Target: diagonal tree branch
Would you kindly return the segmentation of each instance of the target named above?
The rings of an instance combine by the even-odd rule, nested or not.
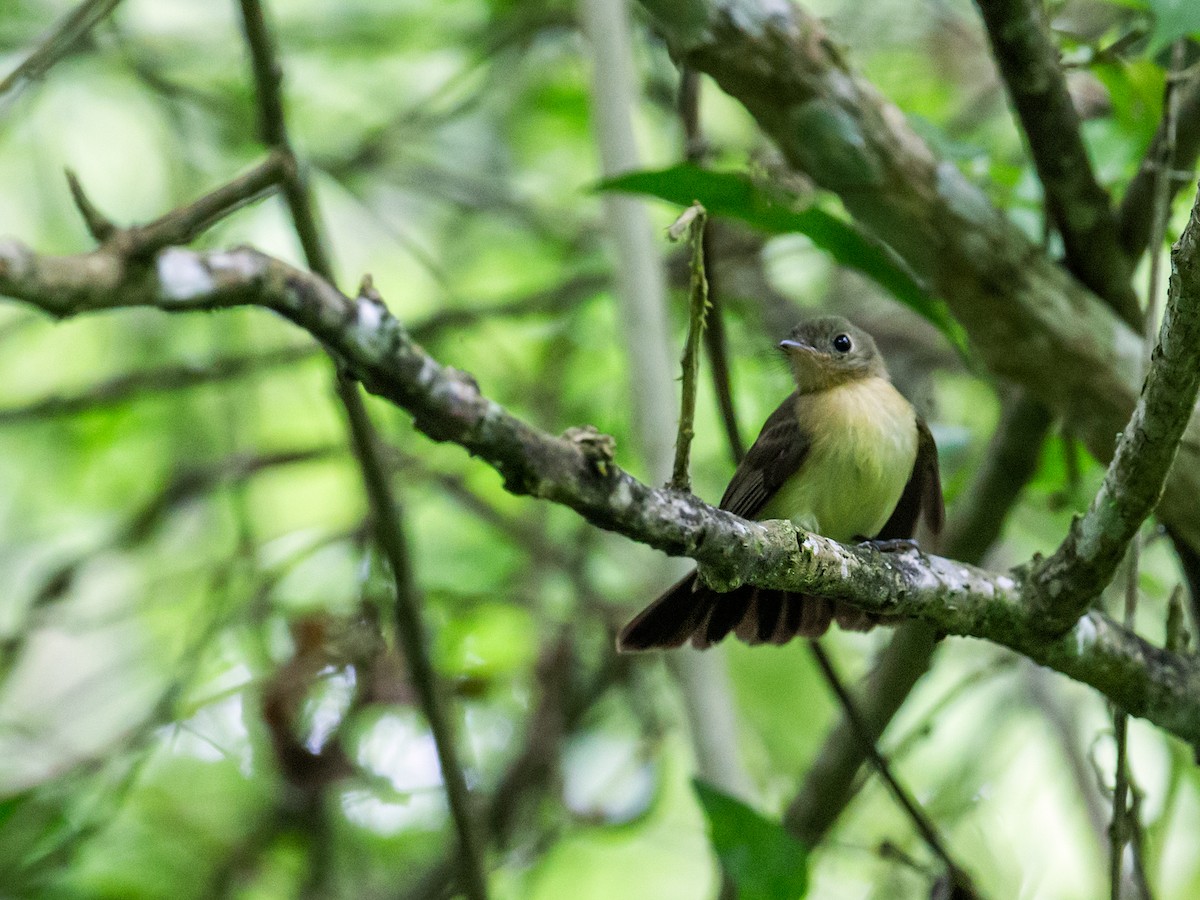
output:
[[[643,0],[679,63],[711,75],[724,90],[743,103],[791,164],[840,197],[851,214],[889,244],[949,307],[994,375],[1016,383],[1061,415],[1099,459],[1111,459],[1116,439],[1134,409],[1140,385],[1141,338],[1006,219],[951,163],[937,158],[894,107],[852,70],[818,21],[795,5],[771,0]],[[1193,545],[1200,546],[1200,518],[1193,498],[1200,494],[1200,443],[1186,442],[1157,514]]]
[[[114,10],[123,0],[86,0],[62,18],[39,45],[13,70],[0,83],[0,98],[24,83],[44,77],[55,64],[71,52],[79,40]]]
[[[145,305],[176,313],[254,305],[274,310],[319,338],[368,389],[410,411],[418,428],[434,439],[457,443],[499,471],[508,489],[569,506],[594,524],[675,555],[690,556],[704,566],[709,582],[726,588],[744,582],[844,599],[872,612],[923,619],[944,633],[978,637],[999,643],[1095,688],[1133,715],[1144,717],[1189,742],[1200,743],[1200,663],[1153,646],[1098,612],[1087,613],[1062,635],[1049,639],[1026,591],[1024,572],[992,573],[954,561],[912,553],[884,554],[870,547],[847,547],[779,522],[748,522],[687,495],[651,488],[620,470],[595,442],[553,437],[518,419],[482,395],[470,375],[439,364],[410,340],[403,327],[374,296],[346,297],[322,279],[250,249],[205,253],[170,248],[159,255],[153,267],[133,266],[104,248],[74,257],[40,257],[21,244],[0,241],[0,292],[59,315]]]
[[[1142,396],[1120,439],[1102,486],[1084,517],[1076,517],[1064,542],[1052,556],[1035,564],[1030,583],[1031,595],[1045,616],[1045,627],[1049,632],[1068,628],[1112,579],[1131,540],[1157,503],[1194,407],[1200,383],[1200,201],[1173,251],[1169,298]]]
[[[91,234],[99,243],[108,244],[115,253],[133,260],[148,259],[164,247],[189,243],[221,219],[253,202],[263,199],[274,187],[287,179],[287,157],[273,151],[258,165],[192,202],[176,209],[148,223],[121,228],[112,223],[89,199],[76,175],[69,170],[66,174],[72,197]]]
[[[969,876],[949,853],[945,841],[936,826],[908,791],[893,775],[890,764],[876,746],[869,725],[862,719],[853,699],[820,644],[815,640],[810,642],[810,650],[818,666],[842,703],[846,715],[877,772],[931,850],[945,864],[947,877],[953,882],[956,894],[966,898],[977,898],[974,886]]]
[[[1143,317],[1130,281],[1131,268],[1120,245],[1117,224],[1107,193],[1096,179],[1082,137],[1079,118],[1069,94],[1056,49],[1048,34],[1040,0],[975,0],[987,28],[995,58],[1027,139],[1027,144],[1044,191],[1047,209],[1063,240],[1067,267],[1087,286],[1108,302],[1123,320],[1136,329]]]

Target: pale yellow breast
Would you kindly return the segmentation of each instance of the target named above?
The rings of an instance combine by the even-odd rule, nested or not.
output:
[[[871,378],[851,382],[816,394],[802,395],[797,401],[797,413],[806,431],[812,432],[812,446],[798,473],[786,482],[763,508],[760,519],[785,518],[804,528],[845,543],[857,537],[873,537],[883,528],[895,507],[913,470],[917,451],[916,415],[910,404],[884,378]]]

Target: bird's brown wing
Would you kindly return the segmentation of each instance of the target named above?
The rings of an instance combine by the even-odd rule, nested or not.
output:
[[[744,518],[753,519],[782,485],[799,470],[809,452],[811,445],[810,436],[799,427],[795,413],[797,394],[793,393],[768,418],[758,438],[748,451],[735,472],[719,504],[721,508]]]
[[[736,628],[743,639],[753,643],[768,641],[783,643],[798,633],[816,637],[825,631],[833,614],[824,606],[817,608],[800,596],[743,585],[726,594],[717,593],[699,581],[694,570],[634,618],[621,632],[617,641],[618,650],[629,651],[676,647],[688,641],[701,650],[721,640]],[[801,467],[810,449],[810,439],[798,426],[794,410],[797,397],[794,393],[773,412],[731,479],[719,506],[744,518],[755,518],[781,485]]]
[[[820,597],[743,585],[726,594],[717,593],[698,580],[694,571],[638,615],[620,634],[617,644],[621,651],[676,647],[688,641],[701,650],[725,638],[732,631],[745,643],[784,643],[796,636],[819,637],[835,619],[844,630],[868,630],[881,618],[844,603]],[[802,467],[812,445],[809,437],[797,424],[794,408],[797,397],[794,393],[771,415],[732,478],[719,506],[744,518],[756,518],[773,494]],[[899,503],[878,537],[885,539],[910,538],[922,513],[934,534],[941,531],[944,515],[936,446],[927,425],[918,418],[918,449],[913,469]]]
[[[943,526],[945,514],[936,444],[926,423],[919,416],[917,420],[918,442],[917,453],[912,473],[894,511],[876,538],[882,540],[908,539],[914,536],[918,520],[923,513],[926,525],[934,535],[940,534]]]

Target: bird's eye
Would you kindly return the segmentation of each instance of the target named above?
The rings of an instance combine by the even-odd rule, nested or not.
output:
[[[852,348],[852,341],[848,335],[843,333],[836,336],[832,342],[832,346],[840,353],[848,353]]]

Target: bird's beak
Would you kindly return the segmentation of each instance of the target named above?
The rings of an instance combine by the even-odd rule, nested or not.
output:
[[[799,351],[812,352],[814,349],[807,344],[790,339],[781,340],[778,346],[780,350],[786,353],[790,353],[794,351]]]

